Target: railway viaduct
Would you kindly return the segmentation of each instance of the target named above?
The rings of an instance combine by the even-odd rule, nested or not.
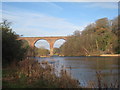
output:
[[[19,40],[26,40],[31,47],[34,47],[36,42],[38,42],[36,41],[43,39],[41,40],[45,40],[49,43],[50,47],[50,56],[54,55],[53,54],[53,48],[54,44],[57,40],[62,39],[67,40],[68,38],[68,36],[57,36],[55,37],[19,37],[18,41]]]

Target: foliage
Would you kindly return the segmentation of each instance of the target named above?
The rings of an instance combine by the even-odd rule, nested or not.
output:
[[[39,48],[35,47],[30,47],[27,41],[26,40],[22,40],[23,44],[22,47],[27,49],[27,51],[26,55],[29,57],[30,56],[34,56],[32,57],[37,56],[39,57],[40,56],[48,56],[50,52],[49,51],[49,50],[44,48],[44,47]]]
[[[111,25],[111,20],[108,20],[107,18],[104,18],[96,20],[96,22],[89,25],[81,32],[79,31],[75,31],[65,43],[60,47],[60,51],[66,56],[78,56],[85,55],[83,56],[90,55],[94,55],[107,54],[120,53],[120,38],[119,40],[118,35],[120,30],[116,27],[118,23],[117,24],[117,19],[115,18],[112,22],[112,23]]]
[[[53,53],[55,55],[60,55],[60,49],[58,48],[54,48]]]
[[[50,53],[48,49],[42,48],[36,48],[36,52],[37,52],[36,56],[48,56]]]
[[[4,20],[0,25],[0,29],[2,32],[2,52],[3,66],[6,64],[9,64],[16,60],[16,62],[23,59],[25,57],[26,49],[27,48],[23,48],[22,45],[23,43],[21,41],[17,40],[19,36],[13,31],[12,30],[10,27],[10,25],[11,23],[6,20]]]
[[[32,47],[28,46],[27,49],[27,56],[30,57],[34,57],[38,55],[37,48],[36,47]]]
[[[117,53],[120,53],[120,15],[111,21],[112,23],[112,32],[117,36],[118,40],[116,49],[115,49]]]
[[[78,36],[81,34],[81,31],[77,30],[73,32],[73,35]]]

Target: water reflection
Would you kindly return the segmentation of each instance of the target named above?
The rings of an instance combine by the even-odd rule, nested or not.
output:
[[[96,71],[101,71],[102,79],[107,83],[112,83],[116,82],[117,79],[118,81],[118,73],[119,75],[118,70],[120,69],[120,65],[119,65],[118,61],[120,58],[120,57],[58,57],[42,58],[37,58],[36,56],[36,58],[39,62],[44,61],[48,61],[49,63],[54,65],[58,73],[59,73],[59,72],[61,68],[65,68],[71,75],[74,78],[80,81],[81,85],[86,86],[88,82],[92,81],[95,82],[96,82],[97,78],[96,75]]]

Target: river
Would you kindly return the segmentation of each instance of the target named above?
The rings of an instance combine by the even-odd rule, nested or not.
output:
[[[89,82],[90,83],[92,82],[97,83],[97,78],[96,71],[99,72],[100,70],[101,76],[102,78],[100,79],[105,80],[103,81],[109,85],[111,83],[115,83],[118,78],[119,73],[118,70],[120,70],[120,63],[119,65],[118,60],[120,60],[120,57],[96,57],[98,56],[94,57],[96,56],[92,57],[94,56],[88,57],[81,56],[79,57],[48,57],[42,58],[36,57],[36,58],[39,62],[45,60],[43,61],[47,61],[52,64],[55,65],[56,68],[59,72],[61,68],[65,68],[71,76],[72,77],[80,81],[80,85],[83,86],[87,86]]]

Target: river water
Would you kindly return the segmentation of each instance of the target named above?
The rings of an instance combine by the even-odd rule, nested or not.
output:
[[[55,66],[58,71],[62,68],[66,69],[71,76],[72,77],[80,81],[80,85],[83,86],[87,86],[88,84],[88,83],[92,82],[97,83],[97,77],[96,72],[99,72],[100,70],[101,80],[102,80],[108,84],[109,85],[111,83],[116,83],[116,79],[118,82],[118,78],[119,74],[118,70],[120,70],[120,63],[119,65],[118,60],[120,60],[120,57],[92,57],[93,56],[89,57],[85,57],[81,56],[82,57],[50,57],[42,58],[36,57],[36,58],[39,62],[43,61],[47,61],[51,64],[55,65]]]

